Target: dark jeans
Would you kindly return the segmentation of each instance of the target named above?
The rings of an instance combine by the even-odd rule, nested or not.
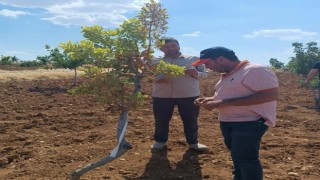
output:
[[[220,122],[220,127],[224,140],[225,144],[230,151],[234,166],[234,170],[233,172],[234,176],[234,180],[263,180],[263,172],[261,164],[259,158],[259,152],[261,139],[269,127],[263,123],[266,121],[262,118],[258,119],[260,120],[249,122]]]
[[[155,119],[155,132],[154,137],[157,142],[166,142],[168,139],[169,127],[169,123],[172,117],[174,111],[174,107],[177,105],[180,116],[183,122],[184,129],[184,133],[188,144],[198,144],[198,121],[197,121],[199,113],[199,107],[194,104],[194,100],[198,97],[182,98],[157,98],[153,97],[153,111]]]

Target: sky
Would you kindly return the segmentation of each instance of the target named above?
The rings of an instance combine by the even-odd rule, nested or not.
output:
[[[320,24],[319,20],[320,0],[269,0],[263,1],[249,0],[158,0],[166,10],[169,16],[168,23],[169,28],[164,36],[177,38],[180,43],[181,52],[185,54],[199,56],[201,50],[215,46],[223,46],[233,50],[240,59],[262,64],[269,65],[270,58],[275,58],[279,61],[287,64],[294,55],[292,43],[296,42],[303,43],[304,47],[310,42],[317,42],[319,48],[320,40]],[[136,16],[142,7],[149,0],[20,0],[0,0],[0,55],[7,56],[15,56],[21,60],[35,60],[37,56],[49,55],[45,48],[46,44],[52,47],[58,47],[60,43],[70,41],[77,42],[84,39],[81,33],[81,26],[88,26],[99,25],[107,29],[115,29],[125,20]],[[161,51],[155,54],[161,55]]]

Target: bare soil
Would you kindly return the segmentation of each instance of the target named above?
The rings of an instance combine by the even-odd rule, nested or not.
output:
[[[109,112],[107,106],[93,101],[87,96],[73,96],[68,93],[68,89],[72,88],[72,78],[62,79],[55,79],[13,80],[0,82],[0,180],[14,179],[27,180],[50,179],[55,180],[66,179],[69,173],[86,165],[109,155],[117,143],[116,132],[118,117]],[[150,152],[150,146],[153,142],[154,123],[150,98],[141,109],[129,113],[129,122],[126,134],[126,140],[134,147],[119,158],[101,167],[84,174],[80,179],[87,180],[103,179],[122,180],[156,180],[160,179],[173,180],[179,179],[194,180],[206,179],[213,180],[230,180],[232,164],[229,153],[223,142],[217,118],[217,111],[210,111],[202,110],[199,119],[199,141],[209,146],[211,151],[204,153],[198,153],[188,149],[183,133],[181,119],[176,111],[170,125],[170,137],[168,147],[165,151]],[[311,91],[299,84],[300,76],[284,72],[277,72],[280,81],[281,95],[278,105],[277,123],[276,127],[269,129],[261,144],[261,159],[264,169],[264,178],[272,180],[320,180],[320,111],[312,108],[315,104]],[[209,78],[201,81],[201,88],[203,96],[208,96],[213,94],[214,85],[219,76],[211,73]],[[150,84],[146,83],[143,87],[144,94],[150,94]]]

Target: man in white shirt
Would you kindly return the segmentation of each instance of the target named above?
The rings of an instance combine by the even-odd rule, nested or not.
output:
[[[195,99],[199,97],[200,93],[199,82],[199,78],[207,77],[204,65],[197,66],[193,66],[190,64],[199,58],[193,56],[181,55],[179,43],[175,38],[163,38],[164,44],[160,49],[165,55],[163,58],[153,61],[151,65],[156,65],[161,60],[173,64],[186,67],[185,74],[177,77],[169,78],[164,76],[158,75],[154,81],[152,94],[153,100],[153,109],[155,120],[155,129],[154,138],[156,142],[151,147],[151,149],[161,149],[167,146],[169,127],[169,123],[172,117],[175,105],[177,107],[184,126],[184,132],[189,148],[199,151],[204,151],[208,150],[208,147],[202,144],[198,143],[198,123],[199,107],[193,104]]]

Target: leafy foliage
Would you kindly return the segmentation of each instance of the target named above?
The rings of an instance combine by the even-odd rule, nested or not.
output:
[[[23,61],[19,60],[20,59],[15,56],[1,56],[0,63],[0,65],[11,66],[28,67],[44,67],[49,63],[48,61],[48,57],[46,56],[38,56],[36,60]]]
[[[155,74],[160,74],[167,78],[178,77],[176,76],[184,75],[185,69],[185,67],[180,66],[169,63],[162,60],[160,60],[159,65],[158,63],[155,69]]]
[[[269,62],[271,66],[272,67],[276,69],[282,69],[284,67],[284,63],[281,62],[274,58],[271,58],[269,61]]]
[[[19,59],[15,56],[3,56],[1,55],[0,61],[0,65],[12,65],[17,64]]]
[[[162,34],[165,34],[168,28],[167,24],[168,24],[167,20],[169,17],[167,13],[166,9],[164,9],[160,3],[156,3],[154,0],[150,0],[150,2],[145,4],[146,5],[141,8],[141,10],[137,16],[142,25],[142,29],[141,33],[146,35],[146,38],[148,42],[147,44],[146,51],[144,55],[146,60],[149,60],[154,57],[152,57],[153,50],[152,46],[155,45],[155,48],[157,48],[156,43]]]
[[[50,52],[49,56],[39,57],[38,55],[37,59],[41,60],[42,62],[47,64],[47,68],[62,68],[73,69],[74,71],[74,85],[77,85],[77,68],[84,64],[85,62],[83,59],[79,58],[73,58],[75,59],[70,58],[70,55],[65,52],[60,52],[61,48],[52,48],[48,45],[45,45],[46,49]],[[70,44],[62,44],[62,46],[64,45],[66,46]]]
[[[20,61],[19,64],[20,67],[42,67],[44,66],[43,62],[37,60],[34,60],[30,61]]]
[[[143,6],[136,18],[132,18],[125,21],[121,24],[119,28],[106,30],[102,27],[97,25],[90,27],[83,27],[82,32],[85,39],[79,42],[73,42],[69,41],[61,44],[56,48],[51,48],[46,44],[46,48],[51,54],[47,56],[38,56],[36,61],[22,63],[25,66],[34,66],[47,65],[54,68],[67,68],[75,70],[75,79],[74,84],[77,84],[77,68],[84,65],[88,68],[85,75],[83,84],[71,91],[75,94],[86,93],[92,94],[98,100],[102,102],[107,103],[117,111],[125,111],[136,108],[144,97],[140,92],[140,78],[147,73],[150,69],[147,62],[153,58],[153,48],[156,48],[155,43],[160,36],[166,32],[168,14],[161,4],[151,0]],[[7,63],[10,61],[1,61],[1,63]]]
[[[140,106],[142,103],[148,96],[142,95],[141,92],[132,93],[133,91],[132,87],[133,81],[133,74],[126,74],[126,76],[115,71],[108,72],[107,70],[104,70],[95,66],[86,69],[85,77],[88,81],[69,91],[73,94],[92,94],[95,100],[99,102],[108,104],[108,107],[112,112],[117,113],[129,110],[133,110]]]
[[[315,42],[311,42],[307,43],[307,47],[305,48],[304,48],[302,43],[301,43],[296,42],[291,45],[295,48],[294,49],[295,57],[291,57],[291,59],[287,65],[286,66],[290,71],[295,73],[300,74],[307,75],[310,70],[315,63],[319,61],[320,61],[320,54],[319,47],[317,47],[317,43]]]
[[[86,26],[82,28],[82,32],[85,39],[79,42],[73,42],[69,41],[65,43],[61,43],[60,46],[71,61],[80,60],[86,64],[87,69],[84,78],[84,82],[70,92],[74,94],[92,94],[94,98],[98,101],[108,104],[109,108],[114,112],[122,112],[136,109],[146,97],[140,93],[140,79],[142,74],[150,68],[145,68],[148,60],[152,57],[153,49],[152,51],[153,44],[160,35],[166,32],[167,16],[166,12],[160,5],[152,0],[141,9],[138,18],[132,18],[125,21],[118,28],[106,30],[102,27],[97,25],[90,27]]]

